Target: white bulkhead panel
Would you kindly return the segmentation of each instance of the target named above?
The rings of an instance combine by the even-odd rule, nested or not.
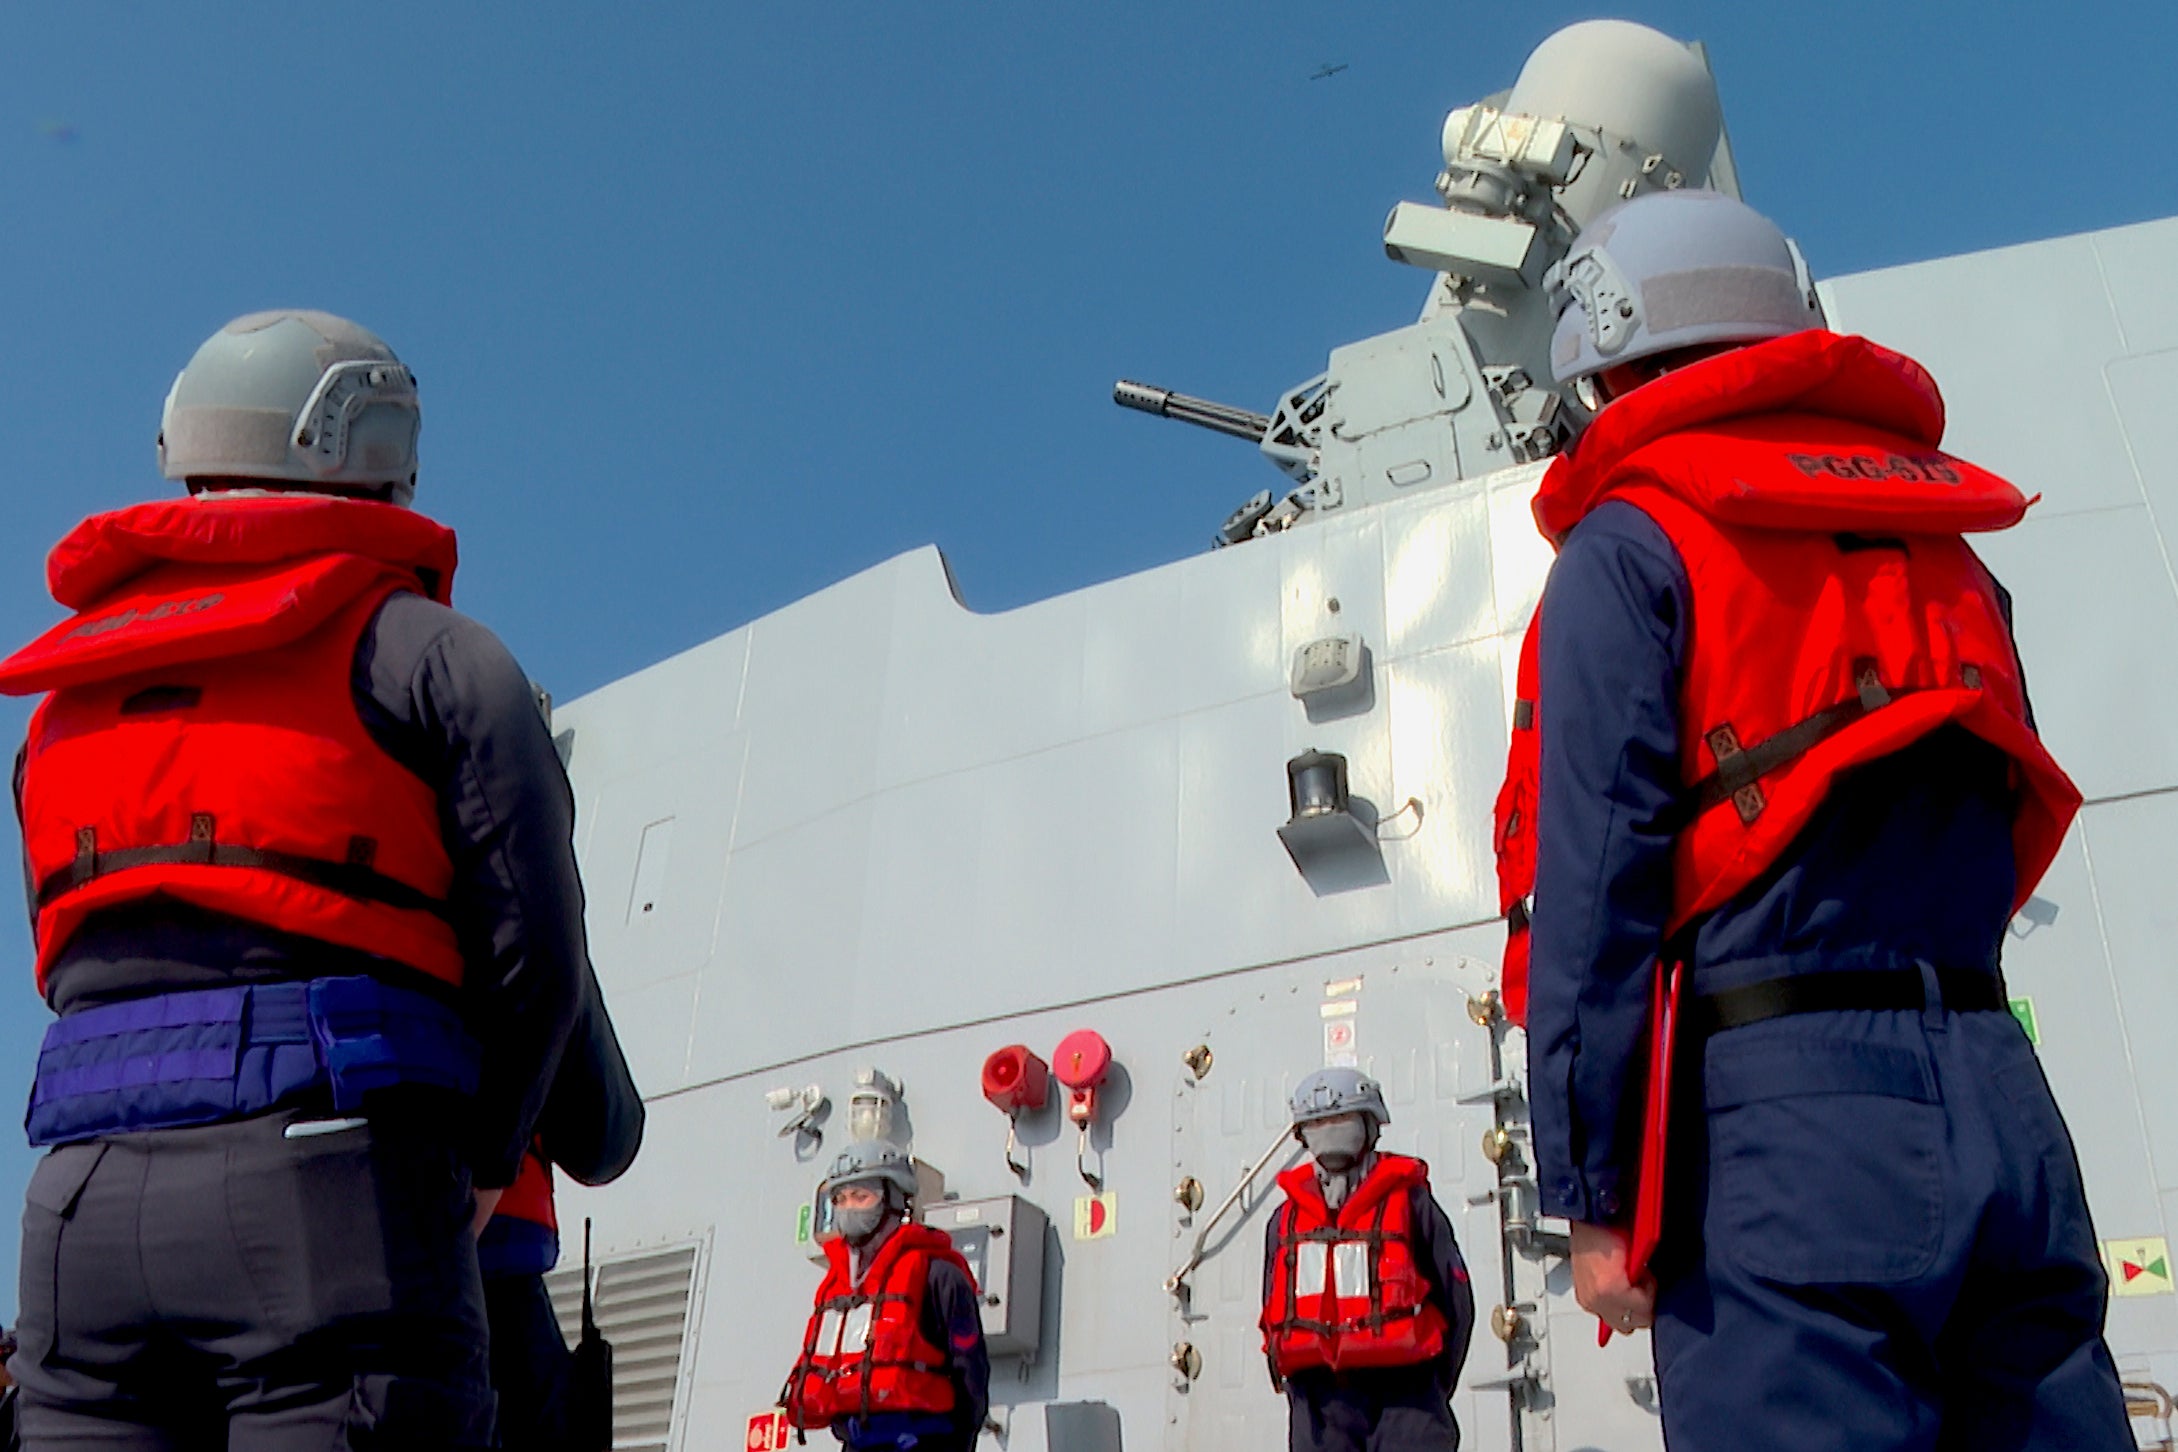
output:
[[[581,798],[594,950],[613,990],[676,1006],[687,1044],[643,1030],[645,1083],[661,1089],[713,1080],[854,1042],[1218,973],[1496,916],[1487,817],[1505,737],[1503,634],[1493,516],[1483,488],[1466,485],[992,617],[962,609],[933,550],[904,556],[559,712]],[[1346,879],[1297,874],[1273,831],[1288,815],[1284,762],[1310,746],[1347,755],[1355,798],[1380,819],[1380,846]],[[1358,707],[1314,713],[1289,694],[1286,668],[1299,647],[1326,634],[1359,634],[1369,655],[1370,689]],[[1546,555],[1522,551],[1530,595]]]

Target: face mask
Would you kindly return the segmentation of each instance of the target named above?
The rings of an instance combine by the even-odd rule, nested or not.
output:
[[[1320,1168],[1335,1174],[1346,1172],[1355,1166],[1367,1149],[1367,1126],[1357,1119],[1341,1119],[1302,1126],[1300,1133],[1302,1141]]]
[[[856,1208],[834,1207],[833,1218],[835,1227],[849,1246],[859,1247],[869,1242],[883,1225],[887,1207],[880,1205]]]

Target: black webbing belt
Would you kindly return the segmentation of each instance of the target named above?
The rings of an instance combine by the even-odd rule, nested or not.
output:
[[[1908,970],[1842,970],[1801,974],[1763,981],[1696,998],[1691,1005],[1687,1023],[1697,1034],[1704,1035],[1780,1017],[1822,1011],[1922,1009],[1927,1006],[1922,974]],[[1944,1009],[1959,1012],[1996,1011],[2008,1008],[2000,978],[1986,970],[1938,967],[1935,971]]]
[[[401,881],[381,874],[362,862],[340,862],[201,839],[187,843],[81,852],[71,863],[46,877],[38,886],[37,907],[42,910],[63,895],[106,875],[148,865],[203,865],[271,871],[358,900],[383,903],[397,908],[445,915],[446,904]]]

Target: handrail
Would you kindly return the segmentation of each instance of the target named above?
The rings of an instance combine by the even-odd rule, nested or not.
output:
[[[1210,1234],[1270,1161],[1287,1142],[1293,1127],[1289,1124],[1279,1130],[1276,1137],[1220,1204],[1197,1234],[1189,1257],[1165,1280],[1164,1289],[1169,1293],[1179,1293],[1183,1288],[1187,1276],[1203,1262]]]

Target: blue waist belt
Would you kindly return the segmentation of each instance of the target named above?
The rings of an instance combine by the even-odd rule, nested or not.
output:
[[[336,1112],[356,1112],[366,1092],[402,1084],[424,1084],[473,1094],[479,1077],[479,1050],[456,1011],[428,995],[359,976],[163,994],[74,1012],[52,1024],[44,1037],[26,1122],[31,1145],[47,1146],[129,1131],[213,1123],[257,1114],[309,1091],[329,1088]]]
[[[553,1270],[558,1261],[559,1243],[556,1231],[545,1225],[508,1215],[497,1215],[490,1220],[477,1241],[477,1256],[480,1273],[487,1278],[541,1276]]]

